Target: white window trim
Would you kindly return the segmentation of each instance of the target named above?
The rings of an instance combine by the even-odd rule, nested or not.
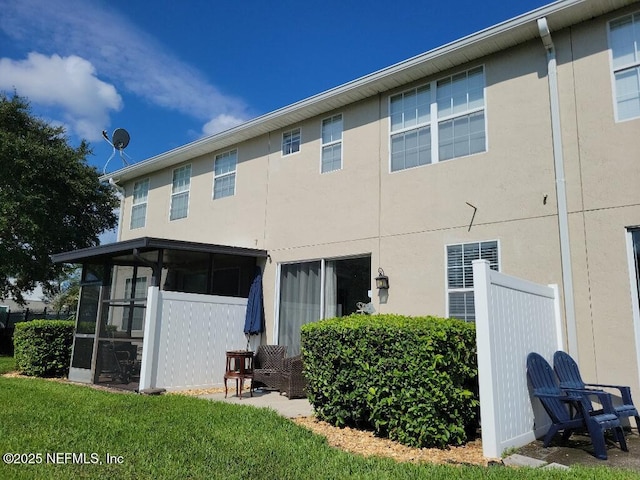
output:
[[[389,95],[387,99],[388,139],[388,173],[393,174],[453,160],[484,154],[488,152],[488,130],[486,92],[486,69],[484,63],[453,74],[433,80],[430,82],[420,84],[412,88],[402,90]],[[439,131],[438,124],[441,122],[464,116],[468,116],[481,111],[484,112],[485,150],[484,151],[456,157],[441,161],[439,158]],[[452,114],[438,118],[437,95],[437,83],[442,80],[452,77],[459,73],[468,72],[482,66],[483,84],[484,82],[483,93],[484,106],[467,110],[463,113]],[[424,165],[420,165],[392,171],[392,136],[421,128],[426,126],[430,126],[431,138],[431,163]],[[430,86],[431,105],[430,108],[430,120],[413,126],[392,131],[391,114],[391,98],[397,95],[416,90],[426,85]]]
[[[237,179],[238,152],[238,148],[219,153],[215,155],[213,165],[213,178],[212,195],[212,199],[216,201],[235,196],[236,195]],[[233,195],[226,195],[222,197],[215,198],[215,188],[216,180],[230,176],[234,175],[233,191]],[[215,169],[215,165],[217,160],[226,154],[230,155],[235,152],[235,166],[233,171],[227,172],[216,176]]]
[[[282,132],[281,145],[281,157],[288,157],[299,154],[302,148],[302,131],[301,127],[298,127]],[[298,150],[294,152],[284,153],[285,135],[291,134],[297,130],[298,131],[299,141]]]
[[[621,67],[615,68],[613,60],[613,53],[611,37],[611,24],[626,17],[632,17],[636,15],[640,16],[640,11],[636,11],[613,19],[607,22],[607,37],[610,73],[611,91],[614,114],[614,123],[622,123],[637,120],[640,118],[640,114],[633,117],[623,119],[619,119],[617,95],[617,89],[615,75],[618,72],[636,67],[640,69],[640,59],[639,57],[638,62]]]
[[[448,252],[447,250],[448,246],[477,244],[491,242],[496,242],[497,246],[498,268],[498,272],[502,271],[502,257],[501,259],[502,251],[501,244],[499,239],[484,239],[486,240],[468,241],[444,244],[444,277],[445,293],[444,291],[445,299],[445,314],[446,318],[450,318],[449,303],[449,292],[463,292],[474,291],[475,288],[454,288],[450,289],[448,285]]]
[[[132,197],[132,203],[130,212],[130,216],[129,229],[132,230],[146,227],[146,220],[148,208],[148,198],[150,182],[150,178],[148,177],[144,179],[134,182]],[[134,207],[140,206],[145,204],[145,212],[143,224],[140,226],[132,227],[131,222],[132,224],[133,218],[133,213]],[[135,195],[135,186],[143,182],[147,183],[146,193],[144,201],[138,201],[136,204]]]
[[[176,221],[188,218],[190,206],[190,192],[191,182],[192,164],[186,164],[172,170],[171,194],[170,201],[169,212],[168,217],[170,222]],[[183,191],[179,192],[173,192],[173,178],[175,171],[189,166],[190,173],[189,174],[189,184],[187,189]],[[173,206],[173,202],[174,196],[180,195],[186,193],[187,193],[187,211],[186,216],[174,219],[171,219],[171,213]]]
[[[344,162],[344,141],[343,143],[344,135],[344,117],[343,113],[338,113],[321,119],[320,124],[320,163],[319,167],[320,171],[320,174],[324,175],[343,170]],[[322,152],[323,154],[324,147],[332,146],[341,144],[340,168],[335,169],[325,172],[322,171],[323,163]],[[323,143],[323,124],[327,119],[332,121],[337,117],[341,117],[342,127],[340,140],[335,140],[327,143]]]

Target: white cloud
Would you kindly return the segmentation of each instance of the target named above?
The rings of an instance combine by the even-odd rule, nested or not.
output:
[[[223,124],[232,118],[242,120],[249,117],[245,103],[236,97],[223,94],[196,69],[167,52],[167,48],[138,28],[124,16],[96,1],[78,0],[20,0],[0,0],[0,30],[16,41],[36,46],[38,51],[70,56],[75,55],[88,60],[97,70],[102,78],[107,78],[122,90],[130,92],[153,104],[180,112],[198,120],[206,121],[217,118]]]
[[[206,123],[203,127],[203,135],[209,135],[221,132],[225,130],[229,129],[242,123],[244,119],[230,115],[224,114],[220,114]]]
[[[6,58],[0,59],[0,89],[9,90],[15,88],[20,95],[24,95],[32,102],[48,106],[58,107],[63,110],[63,120],[75,134],[89,140],[97,140],[104,126],[109,124],[109,113],[122,109],[122,99],[114,86],[97,78],[96,70],[90,62],[77,56],[62,57],[58,55],[47,56],[31,52],[26,60],[16,61]]]

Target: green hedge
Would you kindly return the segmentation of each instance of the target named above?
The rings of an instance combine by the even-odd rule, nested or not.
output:
[[[414,447],[445,447],[449,445],[460,445],[468,441],[468,434],[476,429],[478,412],[475,325],[457,320],[428,317],[406,317],[395,315],[353,315],[309,324],[302,326],[302,350],[308,386],[308,396],[319,418],[337,426],[352,426],[372,430],[377,434]]]
[[[43,377],[62,377],[68,375],[75,322],[60,320],[34,320],[16,324],[14,335],[14,355],[17,370],[25,375]]]

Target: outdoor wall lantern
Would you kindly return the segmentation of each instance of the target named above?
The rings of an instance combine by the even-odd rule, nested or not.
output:
[[[376,283],[376,287],[381,290],[385,290],[389,289],[389,277],[384,274],[384,270],[380,267],[378,270],[378,275],[375,279]]]

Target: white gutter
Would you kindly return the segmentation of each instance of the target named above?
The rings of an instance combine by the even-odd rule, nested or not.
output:
[[[572,276],[571,251],[570,245],[566,188],[560,118],[559,93],[558,86],[556,54],[546,17],[537,19],[539,33],[547,53],[550,107],[556,186],[561,260],[568,348],[571,355],[577,358],[578,350],[574,295]]]
[[[121,233],[122,227],[121,229],[123,215],[123,211],[125,195],[125,191],[123,187],[119,186],[113,178],[109,178],[108,183],[118,192],[117,194],[120,200],[119,216],[118,221],[117,241],[119,242],[121,239]]]

